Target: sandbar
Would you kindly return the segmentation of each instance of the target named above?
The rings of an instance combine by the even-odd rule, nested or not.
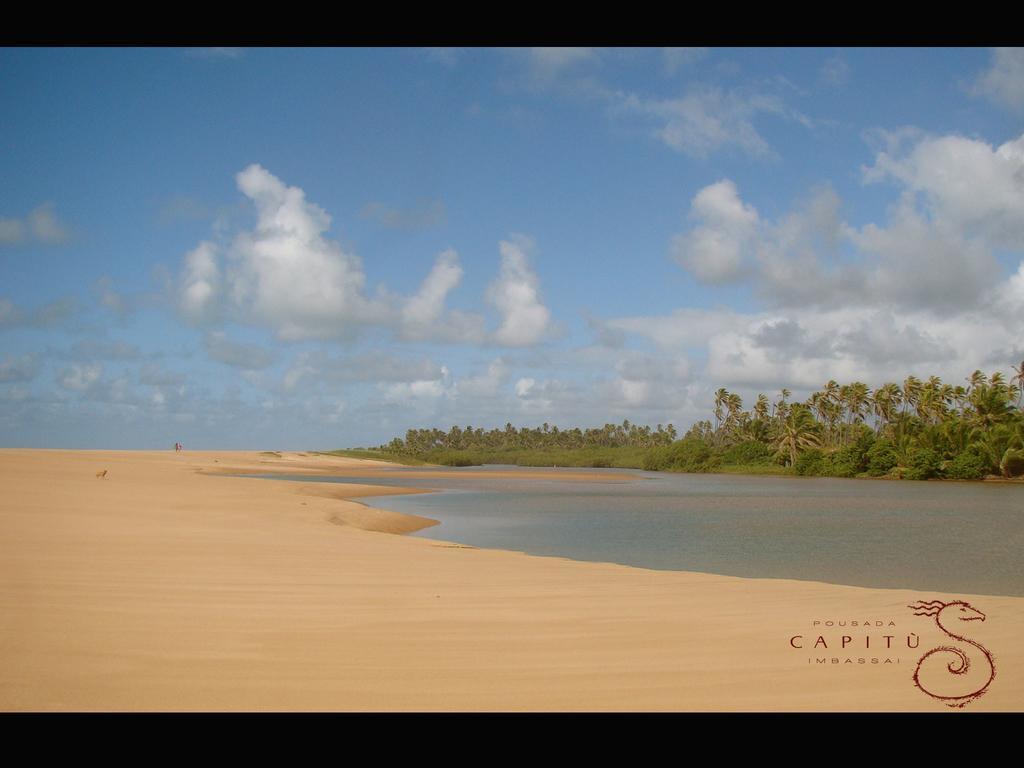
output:
[[[311,454],[222,451],[93,451],[2,449],[0,461],[0,711],[1020,711],[1024,698],[1024,598],[950,594],[653,570],[478,548],[408,535],[437,521],[364,507],[358,497],[417,491],[373,486],[373,474],[397,469],[384,463]],[[947,640],[930,619],[912,616],[913,601],[966,599],[987,617],[971,625],[970,637],[990,651],[999,671],[983,695],[958,710],[924,694],[911,679],[921,654]],[[249,473],[320,474],[342,471],[367,477],[365,486],[226,476]],[[838,649],[844,633],[860,643],[870,634],[871,650]],[[807,648],[821,635],[829,649]],[[908,632],[918,636],[917,647],[907,648]]]

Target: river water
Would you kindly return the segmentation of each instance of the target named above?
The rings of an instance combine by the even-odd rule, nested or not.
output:
[[[665,473],[607,470],[590,470],[594,475],[620,475],[613,480],[568,481],[558,475],[589,470],[541,470],[511,466],[437,470],[436,477],[329,477],[314,480],[436,489],[437,493],[360,499],[366,505],[434,518],[442,523],[413,535],[485,547],[659,569],[696,571],[736,576],[800,579],[869,587],[894,587],[952,593],[1024,596],[1024,485]],[[479,472],[497,469],[550,475],[544,478],[485,478]]]

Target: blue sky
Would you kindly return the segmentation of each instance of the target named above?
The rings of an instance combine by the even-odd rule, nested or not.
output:
[[[0,446],[162,448],[180,440],[188,447],[313,449],[378,444],[417,426],[598,425],[610,421],[688,425],[710,413],[714,390],[723,386],[747,399],[788,386],[798,398],[832,378],[876,385],[914,373],[958,383],[975,368],[1008,371],[1024,357],[1024,57],[1020,49],[0,49]]]

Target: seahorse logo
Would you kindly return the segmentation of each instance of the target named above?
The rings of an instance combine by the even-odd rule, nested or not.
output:
[[[958,622],[985,621],[985,615],[965,601],[955,601],[947,603],[937,600],[927,602],[921,601],[907,607],[914,609],[914,616],[933,616],[938,627],[949,637],[973,647],[982,654],[983,658],[974,660],[988,665],[988,671],[969,673],[972,667],[971,658],[965,648],[951,645],[937,647],[925,653],[918,662],[913,677],[914,685],[929,696],[941,701],[951,708],[962,708],[985,693],[996,674],[993,655],[979,643],[951,630],[966,631]],[[957,676],[956,680],[974,689],[966,693],[956,693],[956,688],[937,692],[946,687],[940,682],[936,685],[937,678],[941,676],[951,680],[946,674],[940,672],[944,659],[937,654],[951,654],[954,658],[945,665],[947,672]],[[926,687],[921,678],[923,669],[925,678],[932,687]],[[973,657],[978,655],[971,650]],[[984,684],[978,684],[984,678]]]

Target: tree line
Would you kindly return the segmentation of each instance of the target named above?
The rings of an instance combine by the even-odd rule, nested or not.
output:
[[[409,429],[404,440],[396,438],[381,449],[395,452],[406,452],[416,455],[428,453],[434,450],[480,450],[618,448],[626,447],[647,448],[669,445],[677,439],[677,431],[671,423],[666,426],[659,424],[654,428],[632,424],[627,419],[620,425],[606,424],[602,427],[585,429],[575,428],[562,430],[545,422],[540,428],[517,428],[508,422],[503,429],[484,430],[480,428],[454,426],[446,432],[439,429]]]
[[[559,429],[546,423],[538,428],[516,428],[509,422],[502,428],[409,429],[404,440],[396,438],[379,449],[387,454],[444,464],[514,463],[537,466],[620,466],[673,471],[753,471],[848,477],[863,475],[915,479],[938,477],[973,480],[989,475],[1024,476],[1024,361],[1009,379],[1001,371],[986,375],[980,369],[955,386],[934,375],[923,381],[911,374],[900,383],[888,382],[872,390],[863,382],[840,384],[832,379],[803,401],[791,401],[792,391],[783,388],[773,400],[761,393],[748,410],[739,395],[721,387],[715,394],[712,418],[696,422],[680,439],[673,425],[650,427],[625,422],[596,428]]]

